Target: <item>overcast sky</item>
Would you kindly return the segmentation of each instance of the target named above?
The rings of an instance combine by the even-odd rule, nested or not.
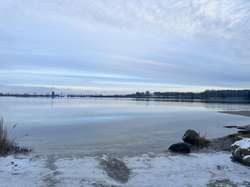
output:
[[[250,88],[250,0],[244,0],[5,0],[0,2],[0,91],[23,92],[36,92],[53,89],[57,89],[65,91],[80,92],[85,91],[103,93],[142,91],[146,90],[155,91],[199,91],[204,89],[245,88]]]

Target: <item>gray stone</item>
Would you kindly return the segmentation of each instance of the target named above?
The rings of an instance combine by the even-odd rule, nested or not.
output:
[[[183,141],[192,145],[196,145],[198,144],[200,139],[200,135],[194,130],[189,129],[189,130],[186,131],[182,139],[183,139]]]
[[[238,149],[237,147],[234,151],[233,149],[232,155],[232,159],[239,162],[244,165],[249,166],[250,166],[250,149],[246,149],[238,147]]]
[[[210,143],[211,142],[204,137],[200,137],[200,135],[194,130],[189,129],[189,130],[186,131],[182,139],[183,139],[183,141],[192,145],[194,149],[195,148],[199,148],[199,149],[201,148],[208,147]]]
[[[242,162],[244,165],[249,166],[250,166],[250,155],[243,157]]]
[[[191,152],[191,148],[190,144],[184,143],[175,143],[177,144],[172,144],[169,148],[170,151],[178,153],[182,153],[186,154],[184,153],[189,153]]]

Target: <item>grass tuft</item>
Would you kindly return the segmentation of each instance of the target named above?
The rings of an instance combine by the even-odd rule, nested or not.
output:
[[[30,149],[25,147],[21,147],[17,145],[17,144],[14,140],[10,139],[8,135],[8,131],[7,127],[4,122],[3,118],[1,118],[0,121],[0,156],[5,156],[11,154],[18,154],[22,153],[23,154],[28,153],[32,150]]]
[[[203,147],[207,147],[209,145],[210,141],[209,140],[204,137],[206,136],[203,136],[199,138],[197,144],[197,146],[203,148]]]

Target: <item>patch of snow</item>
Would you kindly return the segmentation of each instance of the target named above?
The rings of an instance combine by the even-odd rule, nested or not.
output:
[[[162,156],[154,158],[144,157],[140,157],[132,158],[127,160],[129,168],[133,169],[131,178],[126,186],[137,187],[135,186],[152,187],[156,187],[173,186],[177,187],[190,186],[206,186],[210,181],[218,179],[229,179],[235,183],[239,184],[243,181],[250,181],[249,177],[250,175],[250,169],[248,168],[232,162],[229,154],[225,153],[215,153],[211,154],[192,154],[189,156],[178,156],[166,157]]]
[[[192,186],[206,186],[209,182],[222,179],[229,179],[239,186],[244,181],[250,182],[249,176],[250,174],[250,169],[240,165],[231,161],[229,153],[215,153],[207,154],[190,154],[190,156],[176,155],[178,156],[171,156],[161,155],[154,157],[146,155],[135,157],[127,157],[123,159],[127,165],[131,170],[131,174],[128,183],[124,184],[121,184],[109,178],[99,165],[99,160],[96,158],[89,158],[68,160],[62,159],[58,160],[56,163],[61,174],[58,178],[65,186],[84,186],[88,187],[92,184],[102,184],[115,185],[123,187],[158,187],[173,186],[177,187]]]
[[[242,138],[244,139],[235,142],[232,146],[240,147],[241,148],[246,149],[250,148],[250,138]]]
[[[10,156],[6,157],[0,157],[0,186],[3,187],[28,187],[39,186],[43,183],[42,178],[42,177],[47,171],[43,166],[43,161],[41,160],[32,159],[27,157],[19,157]]]
[[[57,178],[60,182],[61,183],[57,186],[72,187],[76,186],[93,187],[94,182],[96,184],[109,184],[118,185],[118,183],[117,183],[108,177],[104,171],[100,168],[99,164],[99,160],[97,158],[85,157],[87,158],[75,159],[59,159],[56,163],[59,172],[61,173]]]
[[[33,159],[26,157],[22,158],[23,159],[11,157],[0,158],[0,187],[28,187],[32,186],[45,187],[51,184],[56,187],[64,186],[65,187],[76,187],[80,186],[89,187],[97,186],[101,184],[109,186],[113,185],[121,187],[160,187],[173,186],[177,187],[194,186],[206,186],[210,181],[228,179],[239,186],[245,181],[250,182],[250,168],[233,162],[231,161],[229,153],[212,153],[208,154],[204,153],[198,154],[182,155],[171,156],[162,154],[163,155],[145,155],[134,157],[127,157],[123,158],[124,161],[131,170],[131,174],[128,183],[122,184],[108,177],[106,173],[102,169],[99,164],[100,162],[100,158],[94,157],[89,157],[66,159],[65,158],[57,159],[53,162],[53,167],[49,167],[45,158]],[[19,166],[13,165],[13,162]]]

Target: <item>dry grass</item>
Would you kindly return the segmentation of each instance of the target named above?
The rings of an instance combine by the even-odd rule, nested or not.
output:
[[[31,151],[31,149],[25,147],[21,147],[16,144],[14,140],[11,140],[8,135],[8,131],[7,127],[4,122],[3,118],[1,118],[0,121],[0,156],[4,156],[10,154],[27,153]]]
[[[206,147],[209,145],[210,141],[208,139],[207,140],[205,136],[203,136],[199,138],[197,144],[198,147],[203,147],[201,148]]]

